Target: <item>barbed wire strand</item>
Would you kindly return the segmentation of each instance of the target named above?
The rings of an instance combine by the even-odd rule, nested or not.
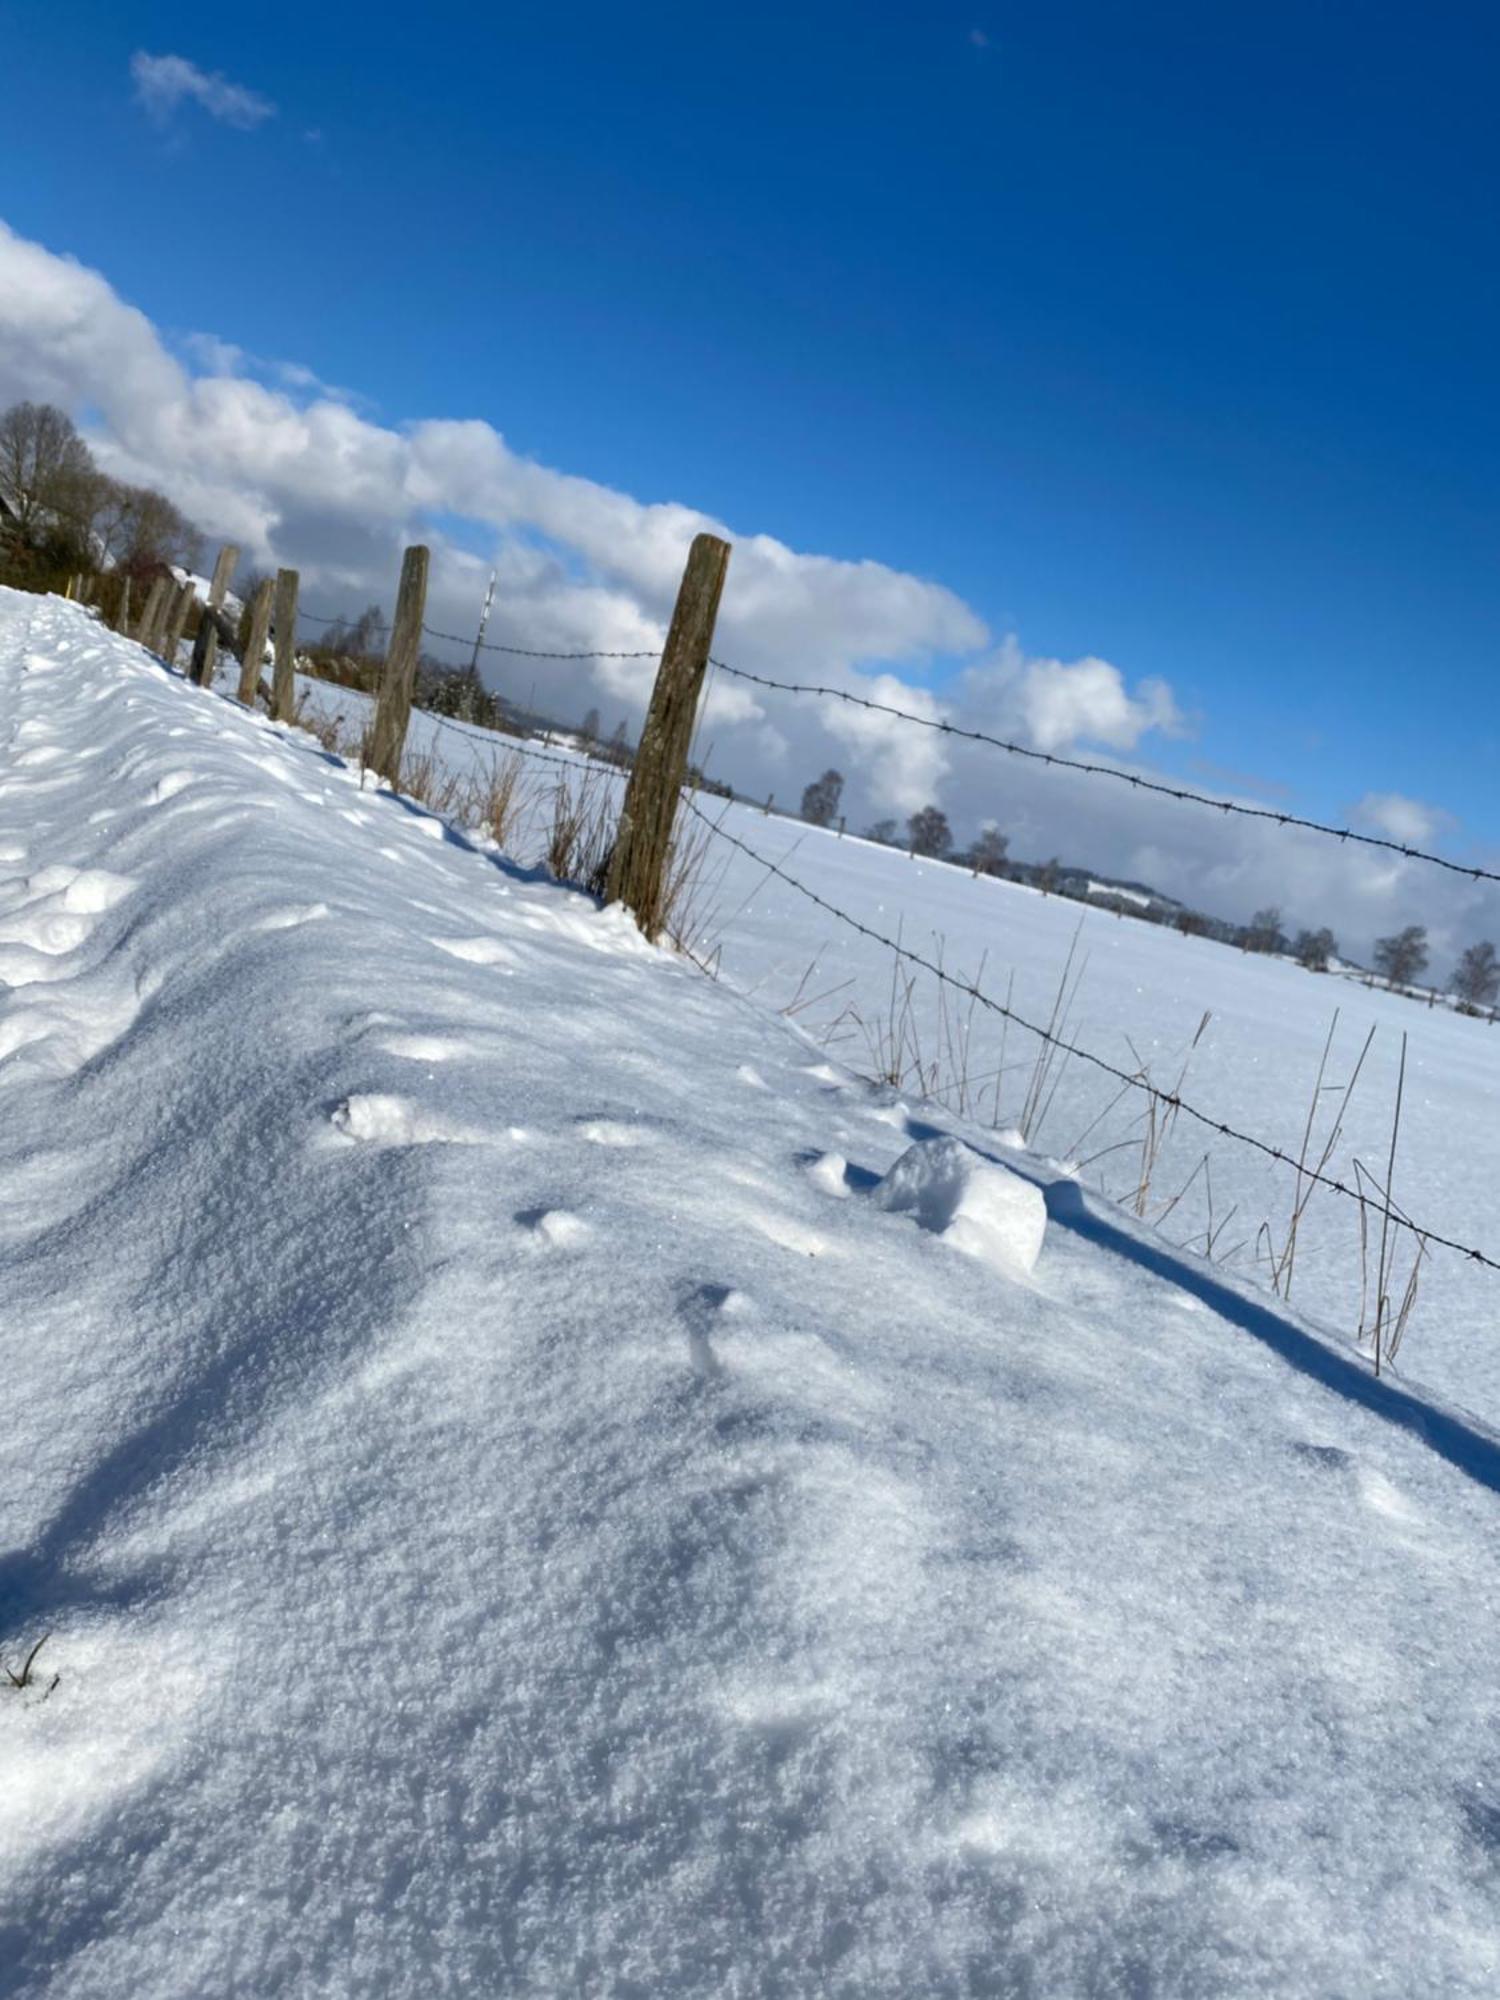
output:
[[[1422,1244],[1442,1246],[1489,1270],[1500,1273],[1500,1262],[1474,1247],[1422,1227],[1387,1202],[1381,1206],[1334,1177],[1306,1165],[1291,1154],[1254,1135],[1239,1131],[1173,1092],[1161,1088],[1033,1022],[976,986],[842,910],[704,813],[690,793],[683,797],[690,811],[715,834],[842,923],[925,971],[971,1000],[1063,1052],[1107,1074],[1121,1084],[1140,1089],[1160,1105],[1175,1110],[1214,1133],[1244,1145],[1298,1172],[1304,1181],[1314,1183],[1353,1200],[1412,1232]]]
[[[785,682],[741,668],[711,655],[710,666],[734,678],[777,692],[830,699],[953,738],[978,743],[1047,767],[1111,779],[1136,790],[1232,816],[1248,818],[1386,852],[1473,880],[1500,884],[1500,871],[1453,860],[1396,840],[1322,822],[1290,812],[1215,797],[1095,761],[1065,757],[943,719],[928,717],[843,689],[822,684]],[[515,657],[567,661],[659,658],[659,649],[562,651],[518,647],[485,640],[479,649]],[[423,626],[425,636],[472,649],[473,639]],[[350,623],[299,612],[319,624]]]
[[[931,730],[936,733],[979,743],[1046,766],[1115,779],[1133,788],[1224,813],[1263,820],[1386,851],[1473,879],[1500,883],[1500,872],[1459,862],[1386,838],[1331,825],[1273,808],[1253,806],[1181,788],[1105,764],[1061,756],[945,720],[927,717],[841,689],[818,684],[785,683],[715,659],[712,663],[728,675],[779,692],[830,698]]]

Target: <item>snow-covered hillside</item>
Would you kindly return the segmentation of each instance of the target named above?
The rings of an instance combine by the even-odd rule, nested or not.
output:
[[[1492,1169],[1500,1088],[1500,1029],[1352,981],[1080,906],[1075,902],[770,815],[750,806],[703,801],[729,837],[706,847],[696,946],[732,986],[773,1008],[793,1006],[800,1027],[864,1075],[879,1068],[892,1038],[893,957],[749,858],[772,860],[834,908],[971,980],[1033,1022],[1049,1022],[1065,968],[1073,966],[1065,1038],[1132,1073],[1139,1066],[1222,1121],[1297,1156],[1333,1018],[1338,1015],[1312,1151],[1314,1159],[1368,1035],[1374,1030],[1331,1166],[1348,1183],[1360,1167],[1384,1181],[1403,1036],[1410,1042],[1395,1184],[1396,1202],[1421,1225],[1500,1259],[1500,1223]],[[1202,1250],[1211,1229],[1217,1260],[1270,1288],[1262,1225],[1282,1244],[1297,1189],[1294,1174],[1263,1156],[1181,1119],[1159,1152],[1146,1205],[1174,1242]],[[905,1070],[939,1071],[949,1100],[1000,1133],[1016,1126],[1033,1079],[1039,1043],[919,973],[909,995],[894,993]],[[1400,1366],[1500,1424],[1500,1277],[1447,1251],[1428,1257]],[[1030,1141],[1118,1199],[1132,1198],[1140,1182],[1143,1098],[1072,1059],[1053,1068]],[[1295,1301],[1341,1332],[1357,1330],[1362,1293],[1359,1207],[1322,1191],[1307,1206],[1295,1266]],[[492,733],[414,716],[412,746],[460,775],[506,752]],[[367,711],[360,696],[309,681],[303,691],[315,711],[343,716],[354,737]],[[534,765],[542,819],[557,766]],[[518,844],[527,856],[545,848],[544,827],[532,826]]]
[[[638,940],[622,917],[526,875],[287,732],[183,683],[71,607],[0,592],[0,1261],[5,1303],[0,1655],[13,1666],[46,1633],[32,1686],[0,1692],[0,1994],[706,1994],[1491,1995],[1500,1976],[1500,1745],[1493,1734],[1500,1441],[1153,1238],[1032,1156],[983,1145],[960,1228],[931,1174],[913,1210],[877,1191],[898,1159],[945,1161],[936,1119],[843,1073],[774,1016]],[[1047,1235],[1030,1272],[1002,1192],[1043,1185]]]

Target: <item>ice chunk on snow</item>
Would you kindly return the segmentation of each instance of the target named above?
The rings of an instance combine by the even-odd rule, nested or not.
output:
[[[897,1161],[873,1192],[876,1205],[892,1212],[912,1212],[921,1226],[938,1234],[959,1249],[1008,1274],[1028,1273],[1034,1268],[1043,1243],[1046,1215],[1044,1198],[1038,1188],[1005,1169],[986,1160],[956,1138],[947,1136],[916,1143]]]

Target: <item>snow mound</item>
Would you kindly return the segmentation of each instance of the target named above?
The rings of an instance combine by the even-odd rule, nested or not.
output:
[[[915,1143],[897,1161],[872,1193],[877,1206],[893,1213],[912,1213],[921,1227],[941,1236],[947,1243],[1007,1275],[1029,1274],[1035,1267],[1045,1237],[1046,1204],[1039,1188],[985,1159],[955,1137],[945,1136]]]

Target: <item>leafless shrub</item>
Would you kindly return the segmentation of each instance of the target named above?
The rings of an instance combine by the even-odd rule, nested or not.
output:
[[[1081,919],[1069,947],[1053,1002],[1044,1038],[1040,1038],[1029,1085],[1017,1126],[1027,1145],[1033,1143],[1051,1107],[1066,1069],[1069,1052],[1065,1045],[1065,1029],[1088,960],[1079,965],[1075,974],[1073,969],[1082,927]]]
[[[1279,1245],[1271,1221],[1262,1222],[1256,1236],[1258,1252],[1267,1264],[1273,1290],[1281,1297],[1291,1296],[1301,1226],[1312,1200],[1332,1164],[1342,1136],[1350,1103],[1374,1038],[1373,1025],[1367,1035],[1346,1082],[1340,1085],[1325,1082],[1339,1022],[1339,1011],[1335,1009],[1312,1088],[1297,1161],[1292,1207]],[[1338,1100],[1321,1142],[1316,1139],[1323,1098],[1334,1094]]]
[[[713,830],[709,822],[679,812],[666,859],[660,909],[663,933],[674,947],[688,956],[704,971],[717,974],[719,949],[706,943],[715,884],[706,871]],[[605,860],[600,864],[596,886],[601,891],[612,833],[605,847]],[[606,790],[612,802],[613,792],[606,782]]]
[[[554,879],[602,893],[612,842],[614,791],[604,771],[587,762],[560,774],[553,789],[551,822],[543,861]]]
[[[532,802],[532,791],[523,757],[513,752],[503,756],[492,756],[487,767],[475,780],[471,815],[475,824],[502,848],[510,847],[518,827],[528,816]]]
[[[402,761],[397,790],[440,816],[464,818],[461,808],[466,802],[468,790],[465,780],[442,762],[432,750],[406,753]]]

